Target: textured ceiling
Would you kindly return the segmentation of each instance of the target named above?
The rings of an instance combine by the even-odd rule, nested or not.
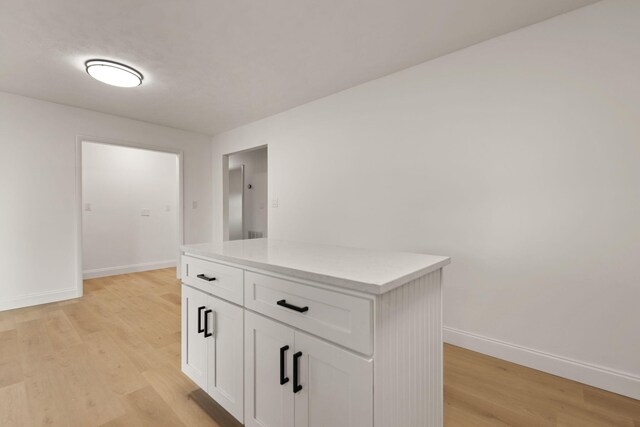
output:
[[[0,24],[0,90],[41,99],[208,134],[215,134],[319,98],[588,4],[595,0],[391,0],[194,0],[190,1],[146,0],[30,0],[10,1],[2,1]],[[144,85],[131,89],[111,87],[95,81],[84,72],[83,62],[91,58],[105,58],[131,64],[145,75]]]

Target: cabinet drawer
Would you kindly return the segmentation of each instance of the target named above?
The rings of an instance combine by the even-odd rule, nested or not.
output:
[[[373,301],[369,299],[348,295],[337,292],[247,271],[245,275],[245,307],[288,324],[367,355],[372,354],[372,324],[373,320],[372,309]]]
[[[202,260],[185,255],[182,258],[182,281],[187,284],[206,292],[237,304],[242,305],[244,296],[243,283],[243,271],[244,270],[208,261]]]

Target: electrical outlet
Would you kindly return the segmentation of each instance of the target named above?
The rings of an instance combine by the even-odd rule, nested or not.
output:
[[[145,208],[141,210],[141,215],[144,216],[150,216],[150,209],[146,208]]]
[[[279,202],[278,198],[273,198],[272,201],[272,208],[278,208],[279,206]]]
[[[198,201],[192,201],[192,209],[197,209],[198,207]]]
[[[172,211],[171,210],[171,205],[168,205],[168,203],[165,207],[165,211],[168,212]]]
[[[92,207],[91,203],[84,203],[84,211],[92,211]]]

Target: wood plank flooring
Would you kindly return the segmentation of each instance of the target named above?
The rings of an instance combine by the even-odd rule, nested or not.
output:
[[[237,427],[236,423],[180,372],[180,286],[173,268],[85,281],[85,297],[73,300],[9,311],[0,312],[0,426],[202,426]],[[446,427],[465,426],[617,426],[640,427],[640,402],[453,346],[445,346],[445,423]]]
[[[445,426],[570,426],[581,427],[614,426],[640,427],[640,401],[615,394],[488,356],[457,347],[445,345],[445,366],[444,371],[445,393]]]

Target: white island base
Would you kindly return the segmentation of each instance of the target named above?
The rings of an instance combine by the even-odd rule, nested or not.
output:
[[[443,426],[442,303],[442,268],[450,262],[449,258],[417,254],[383,252],[260,239],[228,242],[220,245],[184,245],[182,263],[183,297],[182,370],[201,388],[244,425],[252,427],[404,427]]]

